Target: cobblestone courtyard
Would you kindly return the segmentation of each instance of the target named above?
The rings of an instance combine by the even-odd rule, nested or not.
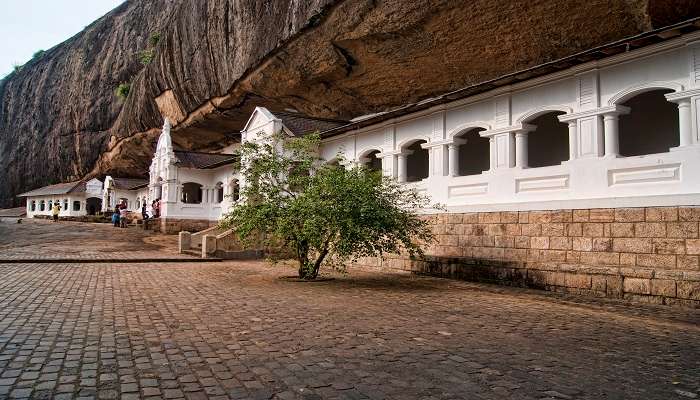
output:
[[[700,314],[696,310],[624,304],[620,302],[563,297],[555,294],[428,278],[360,272],[320,283],[296,283],[278,279],[295,271],[258,262],[190,263],[121,263],[26,263],[0,264],[0,398],[103,398],[364,399],[677,399],[700,398]],[[26,253],[27,246],[41,253],[41,244],[49,241],[53,252],[101,249],[95,242],[116,243],[112,248],[156,252],[172,238],[147,237],[135,230],[121,231],[79,224],[0,224],[0,258]],[[62,232],[70,235],[70,241],[60,241]]]

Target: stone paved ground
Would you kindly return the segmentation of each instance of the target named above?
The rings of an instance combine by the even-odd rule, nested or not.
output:
[[[53,223],[47,220],[33,219],[24,219],[21,225],[13,221],[0,221],[0,260],[47,259],[81,259],[85,260],[104,259],[167,258],[192,258],[188,256],[177,254],[177,235],[161,235],[142,230],[134,226],[125,229],[115,228],[110,224],[67,222]]]
[[[548,293],[404,275],[357,273],[322,283],[296,283],[277,279],[294,271],[288,267],[270,267],[261,262],[118,264],[0,264],[0,398],[142,398],[323,399],[681,399],[700,398],[700,314],[695,310],[633,305],[608,300],[580,299]]]

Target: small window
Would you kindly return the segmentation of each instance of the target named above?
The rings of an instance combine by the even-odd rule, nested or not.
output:
[[[63,201],[63,205],[62,209],[66,211],[68,210],[68,206],[69,204],[68,199],[64,199]]]
[[[45,211],[45,209],[46,205],[44,200],[41,200],[39,204],[39,210],[41,211]]]
[[[30,209],[32,212],[36,211],[36,201],[34,200],[32,200],[30,204]]]
[[[73,211],[80,211],[81,207],[81,202],[79,201],[74,201],[73,204]]]
[[[53,206],[53,202],[54,201],[50,200],[48,202],[48,210],[51,210]]]

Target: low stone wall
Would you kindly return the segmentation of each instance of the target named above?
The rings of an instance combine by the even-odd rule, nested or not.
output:
[[[201,219],[184,219],[164,218],[160,218],[154,229],[166,234],[176,234],[182,231],[197,232],[204,230],[217,225],[217,221],[213,221]]]
[[[425,260],[413,260],[399,256],[362,260],[361,265],[368,267],[398,269],[423,274],[483,282],[488,282],[594,296],[630,299],[641,302],[700,307],[700,207],[650,207],[645,208],[592,209],[518,212],[493,212],[437,215],[430,217],[437,241],[427,248]]]

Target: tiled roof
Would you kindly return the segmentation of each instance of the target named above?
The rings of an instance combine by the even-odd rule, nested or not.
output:
[[[0,217],[21,217],[26,215],[26,208],[24,207],[17,207],[19,208],[1,209],[0,210]]]
[[[47,186],[43,187],[18,195],[18,197],[22,197],[39,196],[46,195],[65,194],[71,192],[75,193],[80,191],[82,185],[82,192],[86,191],[85,190],[85,182],[78,181],[78,182],[61,183]]]
[[[112,178],[114,187],[115,189],[128,190],[132,190],[144,187],[148,185],[148,180],[144,179],[126,178]]]
[[[237,160],[237,156],[230,154],[222,154],[175,150],[174,152],[179,161],[178,166],[187,168],[200,169],[206,169],[215,168],[233,163]]]
[[[303,114],[277,111],[276,112],[272,112],[274,116],[280,119],[286,128],[290,130],[295,136],[304,136],[312,133],[325,131],[349,124],[348,121],[310,117]]]

